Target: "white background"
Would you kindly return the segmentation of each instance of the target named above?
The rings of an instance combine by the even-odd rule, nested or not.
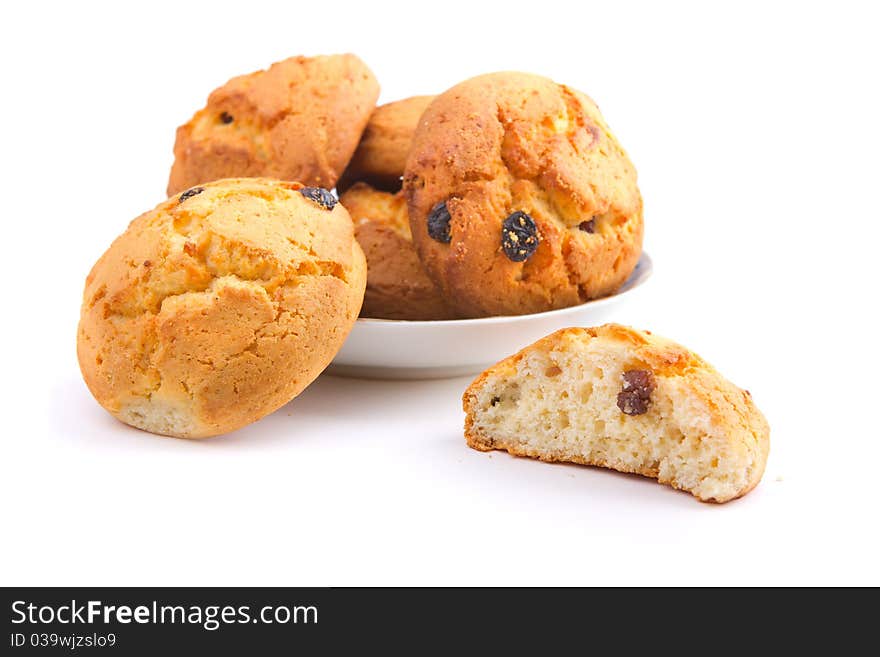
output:
[[[0,36],[2,83],[3,394],[0,583],[10,585],[645,584],[879,584],[877,471],[880,466],[880,369],[876,321],[880,128],[878,22],[870,3],[729,3],[728,8],[664,3],[528,3],[226,2],[12,4],[5,7]],[[770,460],[762,484],[743,500],[715,507],[644,479],[583,467],[547,464],[469,450],[463,441],[459,398],[469,379],[406,383],[323,377],[283,410],[231,436],[199,442],[159,438],[119,425],[94,402],[80,378],[75,356],[75,332],[82,286],[89,267],[132,218],[163,200],[175,129],[203,104],[208,92],[229,78],[289,56],[354,51],[370,65],[382,84],[382,101],[441,91],[474,74],[513,68],[545,74],[594,96],[639,170],[646,211],[646,248],[655,260],[655,275],[642,294],[621,307],[617,320],[665,334],[694,349],[752,394],[772,425]]]

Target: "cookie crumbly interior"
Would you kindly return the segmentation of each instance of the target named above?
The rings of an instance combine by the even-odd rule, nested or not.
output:
[[[722,379],[702,361],[678,362],[671,368],[623,341],[598,340],[587,334],[568,333],[561,341],[553,336],[490,369],[465,392],[466,434],[470,446],[481,450],[502,449],[517,455],[607,467],[623,472],[641,474],[690,492],[702,501],[724,502],[748,492],[760,479],[766,458],[767,423],[756,409],[743,410],[735,394],[748,395]],[[617,403],[624,385],[624,372],[635,369],[652,371],[656,385],[645,414],[626,415]],[[703,394],[703,386],[711,387],[713,378],[720,379],[716,389]],[[720,414],[714,406],[729,404],[728,413]]]

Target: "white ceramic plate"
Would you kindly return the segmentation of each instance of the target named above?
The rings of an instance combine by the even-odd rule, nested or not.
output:
[[[356,377],[391,379],[419,379],[451,377],[477,373],[540,338],[558,329],[573,326],[594,326],[607,321],[616,304],[645,282],[652,272],[652,262],[648,254],[643,252],[635,270],[615,295],[590,301],[577,306],[535,314],[458,320],[414,321],[371,319],[358,319],[348,338],[328,369],[327,374]]]

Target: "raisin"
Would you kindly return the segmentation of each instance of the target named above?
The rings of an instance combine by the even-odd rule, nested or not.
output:
[[[492,400],[491,401],[491,406],[496,406],[501,400],[501,398],[497,396],[493,396]]]
[[[584,221],[579,224],[579,229],[584,232],[591,234],[595,233],[595,218],[585,221]]]
[[[539,242],[537,226],[532,218],[524,212],[516,211],[506,218],[502,225],[502,247],[507,257],[514,262],[522,262],[531,257],[538,248]]]
[[[646,413],[651,400],[651,394],[656,388],[655,380],[652,372],[648,370],[628,370],[623,373],[623,384],[621,392],[617,395],[617,406],[625,415],[638,415]]]
[[[232,123],[234,119],[232,115],[224,111],[219,116],[220,121],[224,124],[228,124]]]
[[[304,187],[299,190],[302,195],[312,201],[328,210],[332,210],[338,202],[336,198],[331,192],[324,188],[318,187]]]
[[[451,242],[451,230],[450,226],[451,216],[445,201],[435,205],[430,212],[427,219],[427,228],[429,236],[436,241],[447,244]]]
[[[196,187],[189,189],[179,195],[178,203],[181,203],[194,196],[198,195],[204,191],[204,187]]]

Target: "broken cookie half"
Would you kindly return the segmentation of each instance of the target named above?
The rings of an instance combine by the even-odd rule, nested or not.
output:
[[[502,449],[516,455],[606,467],[623,472],[640,474],[689,492],[702,501],[725,502],[744,495],[757,485],[764,471],[769,449],[769,426],[749,394],[727,381],[706,362],[680,345],[645,332],[614,324],[591,328],[570,328],[555,332],[486,370],[467,389],[463,398],[466,440],[471,447],[481,450]]]

